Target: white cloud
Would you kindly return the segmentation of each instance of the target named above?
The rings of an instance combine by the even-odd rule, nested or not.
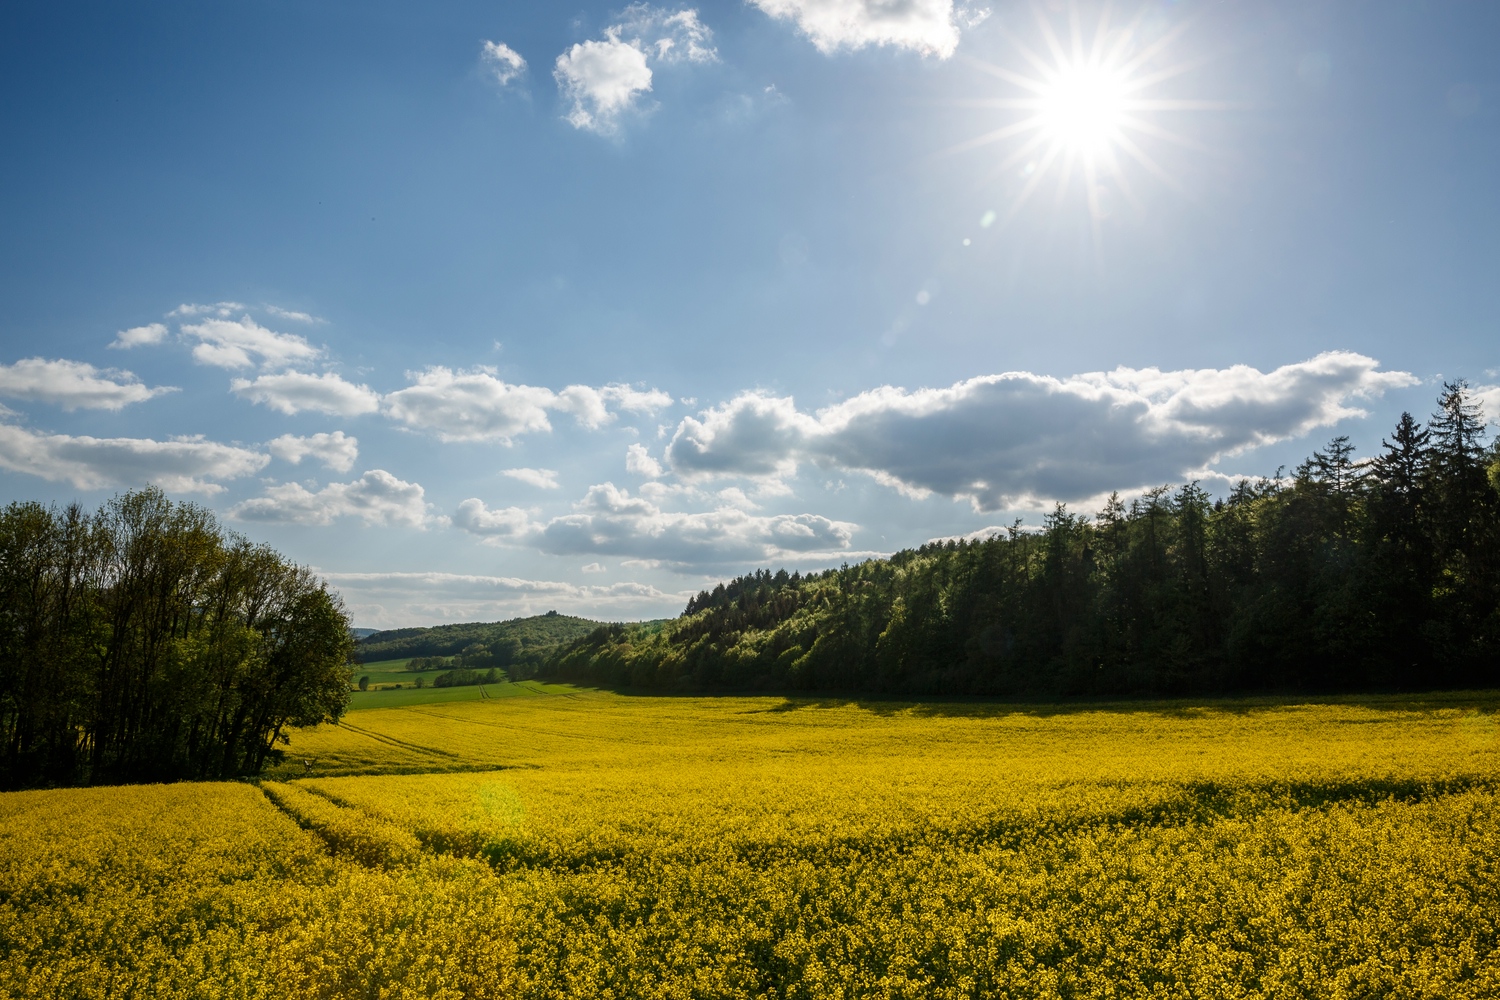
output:
[[[0,364],[0,396],[34,402],[55,404],[70,412],[79,408],[115,410],[176,390],[172,387],[146,387],[131,372],[111,369],[98,369],[86,363],[62,359],[50,360],[34,357],[8,365]]]
[[[529,512],[517,507],[490,509],[479,498],[471,498],[462,502],[451,519],[454,526],[477,535],[501,539],[520,539],[534,529]]]
[[[904,48],[926,55],[949,58],[957,47],[960,32],[953,0],[749,0],[773,18],[794,21],[822,53],[830,54],[842,49],[855,50],[871,45]]]
[[[168,332],[167,325],[160,323],[153,323],[142,326],[135,327],[117,332],[116,339],[107,346],[113,349],[129,349],[140,346],[150,346],[160,344],[166,339]]]
[[[326,323],[324,319],[305,312],[291,310],[273,305],[266,305],[265,311],[278,318],[311,325],[320,325]]]
[[[320,375],[297,372],[260,375],[254,381],[238,377],[231,382],[231,391],[243,398],[289,415],[304,411],[314,411],[336,416],[353,416],[377,411],[380,397],[367,386],[352,384],[333,372]]]
[[[616,130],[618,116],[633,105],[636,95],[651,90],[652,75],[645,53],[634,44],[613,38],[577,43],[557,58],[553,74],[562,93],[573,105],[565,118],[573,127],[607,134]]]
[[[277,368],[300,362],[315,360],[323,353],[299,335],[279,333],[261,326],[247,315],[237,320],[215,315],[198,323],[181,325],[181,331],[184,336],[198,341],[192,352],[194,358],[201,363],[226,368],[244,368],[258,364],[263,368]]]
[[[576,44],[557,57],[553,75],[563,95],[572,104],[566,119],[573,127],[608,134],[617,130],[619,116],[634,106],[638,95],[652,90],[653,72],[650,64],[701,63],[716,61],[717,53],[711,45],[712,34],[693,9],[671,12],[637,2],[624,10],[621,21],[606,28],[603,38]]]
[[[584,385],[569,385],[556,394],[556,399],[550,405],[555,408],[572,414],[582,426],[592,429],[596,429],[614,420],[614,415],[608,412],[605,398],[599,390]]]
[[[635,3],[626,8],[619,23],[607,30],[607,34],[634,40],[649,56],[654,63],[709,63],[717,61],[717,51],[712,45],[712,32],[700,19],[696,8],[670,11],[643,3]]]
[[[793,475],[804,443],[819,436],[821,429],[816,419],[799,412],[790,397],[778,398],[755,394],[743,394],[726,405],[703,412],[702,419],[687,417],[680,423],[667,448],[667,459],[673,470],[688,476],[726,474],[759,477],[781,477]]]
[[[206,315],[212,315],[227,318],[235,312],[243,311],[247,306],[237,302],[226,301],[212,304],[182,304],[167,314],[169,318],[189,318]]]
[[[622,384],[612,384],[599,388],[571,384],[558,393],[554,408],[574,415],[580,424],[593,430],[613,421],[616,416],[607,409],[612,403],[619,409],[632,412],[653,413],[672,404],[672,396],[656,389],[641,391]]]
[[[423,529],[432,519],[421,485],[403,481],[386,471],[376,469],[349,483],[331,483],[315,493],[296,483],[268,487],[264,496],[243,501],[229,509],[230,516],[245,521],[295,523],[311,525],[327,525],[340,518],[355,517],[370,526],[399,524]]]
[[[743,510],[759,510],[761,505],[756,503],[739,487],[729,487],[718,491],[715,495],[716,499],[727,506]]]
[[[358,456],[358,439],[341,431],[304,436],[284,435],[267,442],[266,448],[273,456],[293,464],[299,464],[305,456],[315,458],[328,468],[338,472],[349,472]]]
[[[457,371],[435,366],[419,373],[407,373],[415,384],[384,396],[386,415],[413,428],[434,433],[443,441],[494,441],[508,445],[521,434],[551,430],[548,412],[555,409],[573,414],[581,425],[593,429],[616,419],[609,406],[637,410],[670,403],[670,396],[657,390],[641,391],[615,384],[599,388],[575,385],[556,393],[546,388],[506,383],[484,368]]]
[[[758,516],[730,506],[699,513],[665,511],[651,501],[632,495],[608,482],[591,488],[572,513],[539,522],[517,507],[492,510],[475,497],[465,501],[452,521],[457,527],[498,541],[529,545],[554,555],[614,555],[651,559],[679,569],[767,562],[788,555],[847,551],[856,525],[811,514]]]
[[[496,82],[501,86],[506,86],[525,72],[527,64],[522,56],[503,42],[483,41],[480,60],[487,66]]]
[[[501,576],[442,572],[319,572],[340,592],[358,625],[393,628],[442,622],[495,620],[556,610],[594,618],[663,617],[678,613],[693,592],[666,593],[648,584],[629,582],[589,585]]]
[[[502,474],[532,486],[544,489],[555,489],[559,488],[556,471],[547,469],[521,468],[513,468],[502,470]]]
[[[791,399],[747,394],[681,423],[666,452],[673,470],[690,478],[720,475],[784,477],[803,461],[864,472],[909,494],[966,497],[981,511],[1041,500],[1079,500],[1107,491],[1184,478],[1225,457],[1366,414],[1352,403],[1417,381],[1405,372],[1380,372],[1374,359],[1347,352],[1333,352],[1265,373],[1249,367],[1162,372],[1156,369],[1120,369],[1059,379],[1022,372],[971,379],[943,389],[904,390],[886,385],[810,415],[798,411]]]
[[[1485,420],[1491,424],[1500,426],[1500,385],[1476,387],[1473,391],[1474,401],[1482,406]]]
[[[12,425],[0,424],[0,467],[54,481],[67,481],[79,489],[96,489],[154,483],[169,491],[213,494],[223,491],[216,481],[253,475],[266,465],[270,457],[244,448],[207,441],[200,437],[182,437],[164,441],[134,438],[101,438],[40,433]]]
[[[409,374],[415,384],[385,396],[386,415],[414,428],[431,432],[444,441],[494,440],[509,445],[516,436],[524,433],[551,430],[546,410],[555,404],[556,396],[548,389],[506,383],[485,370],[457,371],[434,366],[421,373]]]
[[[631,412],[653,414],[673,404],[673,396],[658,389],[637,390],[625,384],[614,383],[602,387],[599,391],[605,400],[615,404],[619,409]]]
[[[638,443],[633,443],[628,447],[626,459],[626,468],[628,472],[650,479],[656,479],[664,474],[664,470],[660,463],[652,457],[644,446]]]

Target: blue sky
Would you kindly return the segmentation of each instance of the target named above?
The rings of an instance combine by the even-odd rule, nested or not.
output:
[[[672,614],[704,583],[761,565],[811,569],[1040,515],[1056,499],[1090,511],[1102,494],[1197,478],[1214,491],[1239,474],[1270,474],[1344,432],[1368,455],[1403,408],[1425,417],[1443,377],[1466,376],[1500,416],[1496,275],[1500,273],[1500,71],[1492,55],[1500,11],[1491,3],[1157,2],[1103,6],[932,0],[759,0],[678,5],[156,3],[148,6],[12,3],[0,15],[0,479],[6,499],[97,502],[150,480],[329,576],[362,625],[395,626],[562,610],[616,620]],[[1073,79],[1089,79],[1108,120],[1067,118],[1057,101]],[[1072,23],[1084,64],[1097,49],[1103,71],[1076,76]]]

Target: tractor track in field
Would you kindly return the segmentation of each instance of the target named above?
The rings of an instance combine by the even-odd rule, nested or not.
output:
[[[338,725],[352,732],[388,746],[456,761],[466,761],[469,759],[458,754],[402,740],[366,729],[341,720]]]

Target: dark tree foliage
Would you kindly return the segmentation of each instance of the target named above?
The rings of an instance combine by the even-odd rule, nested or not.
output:
[[[675,689],[794,689],[901,694],[967,694],[1029,696],[1172,694],[1266,690],[1352,691],[1500,685],[1500,446],[1485,448],[1484,421],[1463,382],[1447,384],[1427,429],[1405,414],[1376,458],[1360,463],[1346,437],[1336,438],[1286,478],[1240,483],[1215,503],[1195,484],[1149,490],[1127,504],[1116,496],[1091,520],[1057,506],[1037,533],[1014,527],[988,540],[936,542],[892,556],[801,578],[759,571],[695,596],[679,620],[635,626],[602,626],[551,655],[545,674],[617,686]]]
[[[174,504],[155,488],[118,496],[91,515],[76,505],[60,510],[35,503],[13,503],[0,511],[0,764],[0,786],[109,783],[221,777],[258,772],[293,728],[339,718],[348,700],[352,638],[340,600],[306,570],[288,563],[273,551],[222,531],[211,512],[191,504]]]
[[[433,686],[437,688],[482,685],[498,683],[505,679],[503,674],[493,667],[483,671],[467,668],[458,668],[437,675],[433,681]]]

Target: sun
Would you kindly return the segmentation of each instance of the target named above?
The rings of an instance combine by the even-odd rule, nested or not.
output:
[[[1041,129],[1076,156],[1091,158],[1103,153],[1117,140],[1125,112],[1127,87],[1118,74],[1105,67],[1082,65],[1064,65],[1035,100],[1035,108]]]
[[[1067,29],[1060,34],[1040,10],[1036,13],[1038,46],[1008,35],[1022,65],[1016,68],[975,61],[979,68],[1021,91],[1010,96],[964,101],[960,104],[1022,113],[1020,118],[947,150],[952,154],[1007,141],[1009,146],[990,176],[1014,174],[1024,182],[1008,213],[1013,216],[1048,178],[1057,178],[1059,199],[1080,180],[1095,226],[1103,216],[1102,195],[1107,185],[1132,202],[1135,198],[1127,168],[1133,164],[1172,186],[1178,184],[1145,147],[1157,141],[1202,150],[1201,144],[1161,123],[1163,113],[1215,110],[1229,107],[1222,102],[1166,97],[1154,93],[1157,87],[1195,67],[1190,61],[1168,62],[1165,55],[1187,26],[1185,22],[1169,30],[1143,31],[1148,6],[1129,24],[1112,24],[1107,5],[1091,31],[1085,33],[1076,3],[1069,7]]]

